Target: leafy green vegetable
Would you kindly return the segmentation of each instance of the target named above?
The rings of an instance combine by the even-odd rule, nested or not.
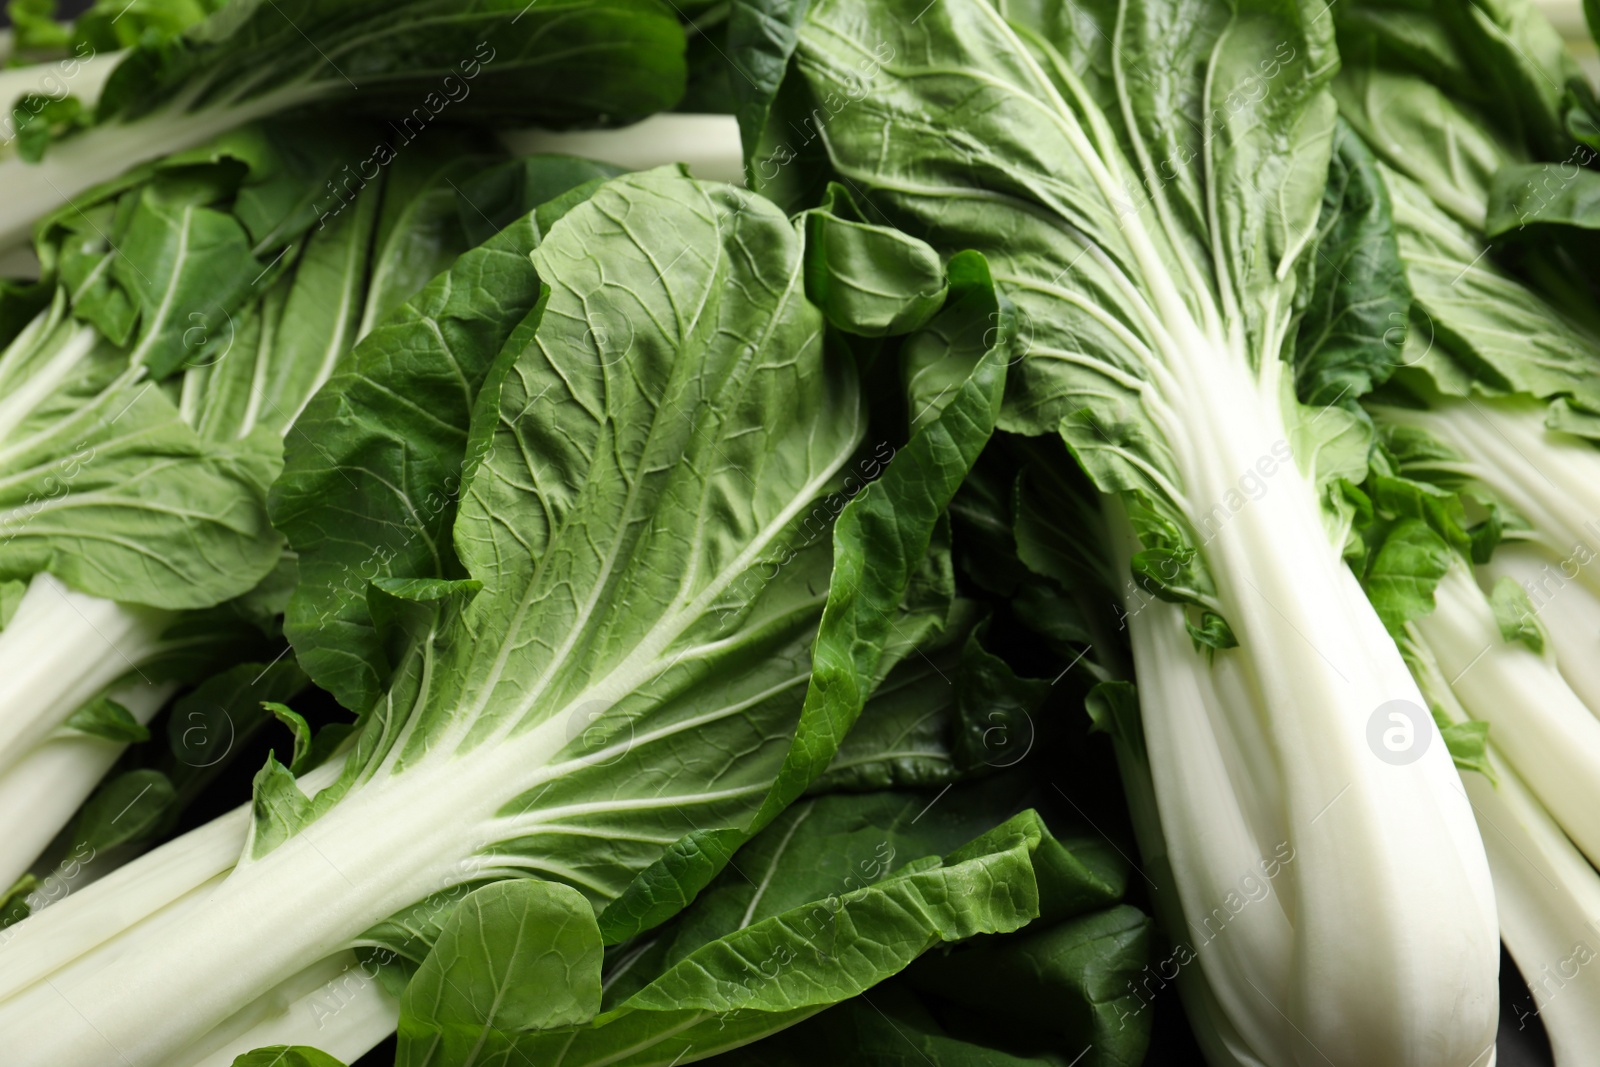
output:
[[[201,143],[245,122],[307,105],[338,103],[345,112],[392,116],[399,142],[387,137],[365,155],[348,159],[352,171],[382,168],[435,121],[510,119],[560,126],[600,121],[625,122],[670,106],[683,91],[683,32],[669,9],[655,0],[559,0],[530,7],[514,0],[478,0],[465,6],[440,0],[410,0],[402,6],[368,0],[237,0],[171,39],[147,38],[120,58],[96,102],[93,126],[52,145],[41,162],[0,161],[0,177],[11,194],[0,220],[0,248],[18,243],[36,218],[133,165]]]
[[[78,972],[90,986],[131,967],[165,975],[144,990],[167,1006],[152,1013],[118,997],[93,1023],[42,1026],[16,1039],[62,1050],[111,1037],[135,1062],[168,1057],[306,966],[407,908],[455,886],[527,873],[564,881],[601,908],[695,825],[759,825],[780,813],[831,760],[840,736],[880,677],[946,618],[949,592],[922,579],[934,527],[1000,401],[999,359],[981,365],[963,396],[900,451],[882,478],[834,513],[826,498],[852,462],[863,431],[854,369],[822,345],[822,317],[802,296],[800,241],[785,217],[748,193],[696,182],[668,169],[612,180],[566,213],[531,253],[543,296],[490,369],[471,422],[466,493],[452,530],[459,561],[479,587],[425,603],[374,596],[399,655],[386,693],[365,714],[343,762],[309,772],[309,793],[274,759],[260,772],[249,835],[233,873],[157,945]],[[193,953],[236,961],[227,977],[164,964]],[[7,974],[54,973],[48,945],[33,937],[28,963]],[[148,908],[184,881],[176,874],[139,894]],[[833,560],[805,524],[820,522],[840,546]],[[297,938],[262,943],[276,913]],[[42,1024],[25,990],[5,1002]],[[258,917],[248,928],[222,919],[241,906]],[[55,907],[53,924],[72,922],[73,899]],[[329,512],[347,508],[344,497],[323,497]],[[802,705],[807,680],[819,697]]]
[[[1195,967],[1233,1040],[1234,1056],[1277,1063],[1315,1055],[1371,1063],[1426,1046],[1430,1063],[1469,1060],[1493,1038],[1496,956],[1488,867],[1444,746],[1397,774],[1349,727],[1397,696],[1423,706],[1403,659],[1341,558],[1353,519],[1340,486],[1363,478],[1372,431],[1352,410],[1300,406],[1288,344],[1305,309],[1335,134],[1333,25],[1321,3],[1172,8],[1164,3],[1074,10],[1070,20],[1035,7],[952,0],[937,5],[819,0],[806,14],[794,63],[828,165],[888,222],[947,256],[972,248],[986,257],[998,293],[1015,308],[1017,341],[1000,428],[1029,435],[1059,435],[1108,501],[1111,556],[1135,578],[1125,599],[1164,834],[1183,915],[1205,917],[1279,843],[1296,851],[1284,900],[1241,915],[1247,936],[1216,939]],[[1406,1008],[1374,990],[1399,974],[1442,965],[1459,979],[1437,997],[1405,982]],[[1407,940],[1353,935],[1344,901],[1379,901]],[[1371,811],[1403,811],[1413,834],[1402,841]],[[1379,373],[1369,341],[1358,348],[1356,383]],[[863,63],[873,72],[866,96],[853,96]]]

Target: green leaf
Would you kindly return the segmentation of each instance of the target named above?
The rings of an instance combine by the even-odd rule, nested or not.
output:
[[[893,336],[912,332],[927,324],[945,303],[946,285],[940,257],[925,243],[894,228],[868,223],[846,189],[831,184],[820,206],[803,214],[807,245],[805,274],[807,295],[835,327],[863,336]]]
[[[167,776],[158,771],[145,769],[129,772],[112,779],[98,790],[83,806],[73,826],[72,837],[75,848],[99,852],[140,838],[155,826],[175,797],[175,790]]]
[[[17,610],[27,590],[27,582],[19,580],[0,581],[0,630],[9,625]]]
[[[726,60],[733,71],[726,81],[732,93],[733,111],[738,120],[743,153],[751,184],[755,188],[754,160],[768,124],[771,106],[783,82],[798,40],[798,31],[810,0],[735,0],[730,4],[726,37]]]
[[[783,767],[748,828],[697,829],[669,851],[602,914],[600,927],[609,945],[623,941],[665,920],[704,887],[743,841],[777,815],[825,771],[887,665],[882,662],[898,625],[896,620],[945,511],[994,428],[1004,387],[1007,337],[1002,331],[990,337],[990,347],[965,366],[967,373],[934,419],[924,423],[873,483],[842,508],[833,529],[834,566],[812,660],[812,669],[799,724]],[[975,291],[988,276],[979,260],[972,260],[973,281],[963,287]]]
[[[261,705],[292,732],[293,740],[292,758],[289,767],[290,773],[297,776],[305,770],[305,763],[312,744],[311,728],[301,715],[282,703],[265,700]]]
[[[911,986],[982,1015],[992,1031],[1011,1034],[1017,1046],[1028,1047],[1027,1033],[1049,1035],[1033,1047],[1088,1051],[1080,1063],[1132,1067],[1142,1062],[1155,1020],[1137,991],[1139,975],[1145,972],[1155,939],[1151,920],[1136,908],[1122,905],[1007,937],[924,958],[907,973]]]
[[[1393,200],[1397,235],[1417,304],[1426,317],[1429,348],[1414,364],[1430,375],[1441,391],[1458,395],[1524,393],[1541,398],[1567,394],[1581,407],[1600,409],[1600,346],[1536,292],[1496,263],[1478,233],[1449,218],[1416,183],[1393,171],[1384,172]]]
[[[1453,721],[1436,705],[1433,710],[1433,716],[1457,770],[1480,773],[1494,781],[1495,777],[1488,753],[1489,723],[1475,720]]]
[[[269,753],[266,763],[256,775],[252,784],[252,823],[247,855],[259,859],[291,837],[314,816],[315,810],[312,801],[300,788],[290,770]]]
[[[174,768],[171,776],[182,784],[187,792],[225,767],[227,760],[258,730],[272,718],[264,705],[291,700],[309,681],[290,656],[271,663],[238,663],[209,677],[175,702],[167,719],[167,744],[173,758]]]
[[[39,885],[38,880],[33,874],[23,874],[4,894],[0,894],[0,930],[6,929],[28,917],[31,912],[31,907],[27,899]]]
[[[953,749],[959,767],[1001,769],[1018,765],[1032,750],[1040,730],[1035,718],[1051,688],[1049,679],[1020,678],[1006,661],[985,649],[981,643],[987,629],[980,627],[968,637],[960,657],[959,672],[954,682],[960,727]]]
[[[1546,644],[1546,634],[1524,587],[1511,576],[1502,576],[1494,584],[1489,600],[1501,637],[1508,642],[1521,642],[1534,652],[1542,654]]]
[[[515,1060],[507,1031],[558,1029],[586,1024],[600,1012],[602,949],[593,911],[582,895],[567,887],[534,879],[521,879],[489,885],[468,895],[445,924],[431,952],[407,986],[401,1005],[400,1042],[395,1067],[451,1066]]]
[[[1444,539],[1423,520],[1405,517],[1388,529],[1376,547],[1363,582],[1369,597],[1380,618],[1392,633],[1401,635],[1407,622],[1432,612],[1434,606],[1434,589],[1452,564],[1454,553]]]
[[[137,721],[126,707],[107,697],[101,696],[80,707],[68,717],[65,724],[67,728],[92,736],[123,744],[141,742],[149,739],[150,735],[148,728]]]
[[[165,395],[87,328],[66,320],[59,295],[55,306],[13,343],[0,383],[9,400],[0,428],[6,475],[0,493],[0,575],[21,579],[46,569],[80,591],[126,602],[166,608],[206,608],[247,591],[276,565],[282,543],[264,514],[263,493],[278,471],[277,441],[259,434],[223,446],[204,443]]]
[[[467,423],[491,362],[538,299],[539,283],[527,256],[544,234],[535,217],[528,213],[461,258],[358,344],[351,369],[335,377],[311,404],[286,442],[284,474],[273,488],[269,503],[273,520],[297,548],[302,581],[289,604],[284,627],[306,672],[350,710],[365,711],[377,699],[390,672],[389,657],[367,607],[367,584],[376,578],[454,578],[458,572],[448,546],[467,456]],[[409,401],[412,395],[431,397],[426,409]],[[348,501],[347,507],[328,509],[329,496]]]
[[[657,974],[577,1031],[527,1035],[517,1042],[517,1050],[537,1063],[560,1051],[564,1063],[665,1064],[692,1051],[700,1056],[735,1047],[804,1019],[821,1008],[859,994],[900,971],[934,945],[1016,930],[1052,906],[1078,911],[1109,904],[1121,887],[1108,885],[1050,837],[1035,813],[1028,810],[943,857],[918,858],[895,869],[897,837],[872,833],[873,817],[853,821],[848,813],[857,799],[841,797],[808,802],[768,829],[769,852],[753,851],[752,862],[775,865],[768,894],[726,883],[735,895],[709,896],[686,917],[673,951]],[[878,794],[905,815],[912,815],[912,803]],[[914,817],[901,825],[914,842],[919,834]],[[827,890],[844,869],[843,889]],[[815,870],[817,857],[827,857],[823,870]],[[841,834],[854,821],[854,835]]]
[[[231,1067],[345,1067],[343,1062],[312,1047],[275,1045],[256,1049],[235,1058]]]
[[[1394,232],[1388,195],[1370,151],[1343,121],[1336,126],[1328,185],[1323,197],[1314,254],[1304,260],[1310,277],[1300,299],[1305,303],[1294,346],[1297,394],[1304,403],[1322,405],[1353,401],[1387,379],[1399,362],[1411,297]]]
[[[1574,227],[1584,230],[1600,230],[1600,174],[1571,162],[1558,164],[1519,164],[1502,167],[1493,177],[1484,229],[1485,235],[1494,238],[1509,236],[1530,226],[1538,228],[1545,239],[1553,235],[1544,227]]]
[[[463,228],[471,245],[482,244],[516,220],[571,191],[587,188],[581,198],[593,193],[593,184],[625,173],[621,168],[585,159],[558,155],[532,155],[502,163],[461,182],[458,211]]]

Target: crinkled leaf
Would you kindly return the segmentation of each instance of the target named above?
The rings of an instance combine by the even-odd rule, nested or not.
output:
[[[1392,633],[1401,634],[1407,622],[1434,610],[1434,589],[1451,565],[1455,555],[1444,539],[1425,522],[1414,517],[1401,520],[1388,529],[1373,554],[1362,583],[1380,618]]]
[[[734,0],[729,7],[725,47],[726,62],[731,69],[727,84],[732,93],[733,111],[737,118],[747,169],[751,167],[769,121],[772,104],[786,75],[798,38],[798,30],[810,0]]]
[[[600,925],[608,943],[620,942],[665,920],[703,888],[742,842],[790,804],[830,764],[884,669],[884,652],[893,640],[899,614],[949,503],[994,429],[1005,381],[1006,334],[990,336],[990,348],[958,363],[967,373],[952,389],[936,417],[924,422],[878,477],[843,508],[833,529],[834,565],[801,718],[783,768],[749,827],[697,830],[670,851],[605,911]]]
[[[285,628],[307,673],[349,709],[362,712],[376,700],[390,671],[389,657],[367,607],[367,583],[378,578],[455,578],[460,574],[448,541],[467,460],[467,424],[491,362],[538,300],[539,282],[527,257],[544,233],[531,212],[510,224],[483,245],[467,253],[367,337],[356,349],[350,370],[335,377],[305,411],[297,432],[286,440],[284,474],[273,488],[270,504],[273,520],[298,550],[302,581],[288,607]],[[410,398],[428,396],[425,407]],[[330,498],[345,504],[329,510]]]
[[[806,236],[806,293],[833,325],[851,333],[866,336],[891,336],[909,333],[925,325],[945,303],[944,269],[936,252],[925,243],[894,228],[868,223],[846,189],[840,186],[830,185],[822,204],[802,215]]]
[[[1310,279],[1300,298],[1305,302],[1294,346],[1298,397],[1310,405],[1353,401],[1384,381],[1398,364],[1401,352],[1397,339],[1402,338],[1411,300],[1393,229],[1389,198],[1370,151],[1342,121],[1336,129],[1327,190],[1324,194],[1314,254],[1305,259]]]

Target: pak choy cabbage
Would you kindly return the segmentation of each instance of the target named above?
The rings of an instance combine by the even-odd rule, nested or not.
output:
[[[1243,911],[1188,968],[1192,1022],[1213,1062],[1468,1063],[1493,1053],[1498,957],[1493,888],[1472,812],[1417,682],[1343,553],[1358,516],[1341,484],[1365,479],[1371,437],[1363,418],[1338,405],[1299,398],[1295,381],[1343,357],[1341,347],[1296,343],[1320,286],[1323,200],[1336,150],[1334,24],[1324,4],[1212,5],[1190,10],[1176,33],[1167,4],[1032,9],[954,0],[939,5],[816,3],[799,27],[794,80],[776,93],[772,121],[751,160],[793,159],[773,188],[803,186],[806,166],[849,182],[889,222],[947,254],[978,249],[1018,316],[1018,350],[999,427],[1061,438],[1105,496],[1106,524],[1132,641],[1145,748],[1179,909],[1190,931],[1283,845],[1293,850],[1269,899]],[[1405,766],[1384,761],[1367,737],[1386,709],[1399,709],[1433,744]]]
[[[452,1063],[461,1005],[449,1003],[456,939],[515,915],[539,938],[558,938],[583,976],[600,952],[667,921],[727,864],[729,852],[778,817],[832,761],[843,735],[887,670],[951,626],[953,605],[939,532],[945,507],[992,427],[1004,378],[1003,346],[984,346],[994,293],[976,256],[952,271],[950,315],[982,329],[941,328],[931,345],[964,334],[956,386],[870,484],[837,508],[827,494],[870,459],[856,368],[805,294],[800,237],[787,217],[754,195],[663,171],[584,184],[470,251],[356,347],[354,368],[333,378],[300,422],[317,444],[292,439],[273,514],[301,555],[298,597],[371,636],[360,671],[314,653],[301,658],[311,678],[354,700],[370,680],[378,690],[349,742],[331,754],[305,740],[290,768],[271,759],[257,776],[253,805],[166,845],[11,930],[4,1012],[17,1023],[21,1062],[118,1054],[135,1062],[193,1062],[270,1043],[272,1005],[295,1004],[338,976],[350,947],[406,940],[433,917],[444,926],[401,998],[403,1060]],[[695,986],[704,961],[788,935],[782,920],[732,930],[601,1015],[587,977],[547,1003],[550,1014],[476,1020],[494,1041],[537,1048],[553,1040],[606,1061],[633,1041],[641,1064],[740,1045],[867,988],[936,944],[1111,905],[1123,876],[1102,860],[1085,866],[1028,813],[861,890],[829,936],[899,946],[891,957],[868,953],[825,991],[803,970],[729,1000],[722,986]],[[386,571],[356,603],[345,587],[304,578],[379,552]],[[396,1024],[391,1012],[349,1016],[342,1056],[362,1052]],[[39,1019],[45,1001],[103,1005],[88,1026]],[[470,969],[533,965],[548,953],[534,945]],[[1065,908],[1049,902],[1054,884],[1078,885]],[[299,932],[283,940],[272,909]]]

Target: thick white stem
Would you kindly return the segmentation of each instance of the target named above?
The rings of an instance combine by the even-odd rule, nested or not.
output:
[[[11,1063],[21,1067],[100,1062],[156,1067],[315,961],[349,948],[361,932],[419,899],[474,877],[482,860],[476,853],[485,840],[493,840],[496,815],[567,742],[559,722],[551,721],[507,741],[455,756],[446,751],[404,770],[362,783],[310,826],[260,859],[250,860],[141,922],[68,963],[51,938],[32,937],[33,965],[20,982],[9,951],[0,955],[5,990],[18,990],[0,1006],[0,1031],[7,1034]],[[193,966],[195,960],[227,961],[227,967]],[[77,930],[56,925],[62,936],[84,940]],[[91,890],[127,881],[120,876],[92,885]],[[17,928],[21,941],[32,918]]]
[[[127,745],[87,735],[68,735],[47,739],[0,775],[0,884],[9,885],[24,873],[54,837],[62,830],[125,749]],[[136,680],[117,687],[107,695],[127,708],[142,725],[149,722],[177,688],[175,683],[150,684]]]
[[[1529,786],[1570,837],[1592,859],[1600,858],[1600,722],[1565,682],[1556,666],[1519,642],[1508,642],[1502,637],[1488,601],[1460,563],[1441,580],[1436,591],[1436,610],[1413,623],[1468,715],[1490,724],[1490,737],[1512,765],[1526,771]]]
[[[160,1067],[232,1067],[236,1057],[257,1048],[279,1045],[309,1045],[351,1064],[395,1031],[398,1024],[399,1005],[376,980],[374,970],[348,951],[337,954],[296,975],[187,1048],[165,1061]]]
[[[10,624],[0,634],[0,770],[12,768],[66,721],[70,714],[124,676],[133,674],[161,648],[161,637],[173,617],[170,613],[140,606],[126,605],[76,592],[46,572],[34,576]]]
[[[125,864],[109,881],[92,883],[0,934],[0,1003],[77,959],[113,945],[120,937],[154,915],[188,906],[202,887],[225,876],[239,861],[250,827],[250,805],[244,805]],[[344,761],[336,759],[305,774],[299,784],[309,794],[315,794],[338,778]]]
[[[1326,534],[1315,489],[1292,464],[1274,465],[1275,447],[1287,437],[1274,374],[1254,378],[1245,358],[1195,329],[1176,339],[1195,352],[1171,367],[1184,380],[1186,439],[1171,442],[1196,524],[1208,536],[1203,551],[1222,610],[1241,647],[1216,653],[1214,671],[1236,671],[1235,691],[1252,696],[1247,709],[1231,708],[1208,728],[1237,734],[1216,742],[1233,797],[1277,796],[1286,840],[1294,854],[1276,888],[1294,935],[1283,986],[1242,991],[1270,1001],[1297,1063],[1345,1066],[1484,1064],[1493,1054],[1498,952],[1492,885],[1482,845],[1463,788],[1402,657]],[[1181,808],[1227,813],[1208,778],[1183,765],[1197,750],[1151,738],[1149,750],[1164,824],[1206,822]],[[1369,723],[1395,702],[1417,714],[1427,747],[1411,762],[1388,762],[1369,743]],[[1176,832],[1167,835],[1179,881],[1210,869],[1238,867],[1236,833],[1218,834],[1196,825],[1199,840],[1180,845]],[[1265,739],[1275,790],[1252,784],[1260,759],[1229,760],[1228,751],[1250,752],[1249,733]],[[1177,737],[1187,724],[1160,720],[1185,714],[1145,699],[1147,732]],[[1202,670],[1200,654],[1180,648],[1164,654],[1188,656],[1197,663],[1170,666],[1135,656],[1142,691],[1162,669]],[[1240,495],[1241,478],[1254,470],[1268,485],[1254,500]],[[1280,842],[1256,838],[1256,858],[1270,857]],[[1180,796],[1171,784],[1192,778],[1194,791]],[[1230,995],[1214,980],[1219,1000],[1227,1007]]]
[[[1562,676],[1591,711],[1600,716],[1600,595],[1578,579],[1582,567],[1600,566],[1600,556],[1586,561],[1579,558],[1556,558],[1542,545],[1515,541],[1498,547],[1489,563],[1479,569],[1483,586],[1490,591],[1498,580],[1507,576],[1522,586],[1537,617],[1542,624]]]
[[[1498,786],[1479,775],[1466,775],[1466,782],[1490,858],[1503,937],[1533,995],[1558,1067],[1574,1067],[1591,1062],[1600,1046],[1600,878],[1516,773],[1504,760],[1493,759]],[[1520,1024],[1526,1024],[1526,1009],[1513,1006]]]
[[[6,190],[5,204],[0,211],[0,251],[27,241],[35,221],[89,189],[137,165],[203,143],[228,130],[286,108],[316,100],[326,89],[315,84],[289,87],[234,106],[216,106],[190,113],[176,105],[128,123],[98,126],[50,145],[42,161],[32,164],[16,158],[0,160],[0,187]]]

